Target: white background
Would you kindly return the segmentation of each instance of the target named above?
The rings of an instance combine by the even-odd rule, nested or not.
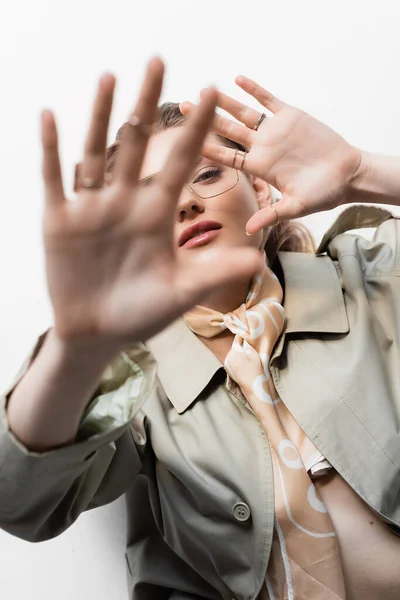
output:
[[[234,78],[239,73],[252,77],[286,101],[303,108],[331,126],[352,143],[371,151],[400,155],[400,88],[399,81],[400,47],[399,23],[400,5],[397,0],[334,0],[229,1],[219,0],[184,1],[64,0],[2,0],[0,7],[0,159],[1,179],[0,258],[1,270],[0,319],[0,388],[5,388],[39,333],[52,322],[46,291],[41,242],[42,191],[40,174],[39,113],[44,106],[54,108],[59,122],[65,181],[71,186],[74,163],[79,160],[93,94],[98,76],[108,70],[118,75],[117,97],[110,135],[111,140],[134,101],[147,58],[159,53],[167,63],[167,75],[162,100],[196,100],[201,87],[212,84],[245,100],[245,93],[235,89]],[[82,516],[76,526],[55,541],[32,545],[0,532],[0,599],[9,600],[28,598],[32,600],[122,600],[126,599],[123,502]],[[334,217],[333,213],[321,213],[306,220],[318,241]]]

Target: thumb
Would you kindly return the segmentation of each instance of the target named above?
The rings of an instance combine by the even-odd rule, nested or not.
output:
[[[185,101],[179,104],[179,109],[182,114],[186,116],[188,116],[193,110],[195,106],[192,102],[188,101]]]
[[[300,217],[299,210],[299,205],[286,195],[283,195],[282,199],[277,202],[269,204],[255,213],[248,221],[246,225],[246,233],[251,236],[264,228],[270,227],[275,225],[279,222]]]

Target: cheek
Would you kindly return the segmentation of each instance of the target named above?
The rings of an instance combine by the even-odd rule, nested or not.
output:
[[[239,201],[237,204],[239,212],[241,216],[244,230],[247,222],[260,208],[254,191],[250,184],[246,181],[242,187]],[[256,248],[260,248],[263,246],[264,234],[263,230],[251,236],[246,236],[245,231],[244,233],[246,240],[246,244]]]
[[[247,185],[241,185],[241,186],[232,191],[224,200],[224,209],[228,211],[231,216],[239,221],[243,221],[246,223],[249,218],[259,210],[257,199],[252,189]]]
[[[264,233],[263,231],[251,236],[245,235],[245,227],[247,222],[259,209],[258,203],[252,190],[244,189],[226,196],[220,204],[219,209],[226,214],[225,222],[234,225],[235,236],[240,236],[240,243],[257,248],[261,248],[263,244]]]

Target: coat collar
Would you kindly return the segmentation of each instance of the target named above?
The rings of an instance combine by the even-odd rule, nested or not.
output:
[[[280,355],[283,349],[286,335],[311,333],[328,334],[346,334],[349,330],[349,326],[342,288],[335,266],[329,256],[322,255],[329,247],[330,240],[346,231],[363,227],[375,227],[384,221],[394,217],[388,211],[372,206],[355,205],[343,211],[324,236],[315,255],[302,253],[282,252],[278,255],[282,268],[285,285],[284,307],[285,311],[285,328],[270,360]],[[205,388],[217,371],[223,368],[222,364],[215,356],[195,335],[180,318],[156,336],[149,340],[147,344],[158,364],[158,377],[169,399],[179,413],[183,413]]]
[[[348,321],[340,281],[335,267],[331,259],[326,256],[317,256],[310,254],[287,252],[279,252],[279,258],[283,272],[285,284],[284,306],[286,323],[284,333],[346,333],[348,329]]]
[[[182,319],[178,319],[160,333],[152,338],[146,343],[157,362],[157,374],[167,396],[178,413],[182,413],[197,397],[211,380],[217,371],[224,367],[220,361],[197,337],[186,325]]]
[[[281,252],[279,258],[282,267],[285,283],[285,327],[278,346],[278,353],[283,348],[285,335],[299,333],[347,333],[349,326],[341,287],[334,265],[329,257],[301,253]],[[178,319],[156,336],[150,339],[147,344],[158,364],[158,377],[168,397],[178,413],[182,413],[197,397],[211,380],[217,371],[223,368],[222,364],[185,324],[182,319]]]

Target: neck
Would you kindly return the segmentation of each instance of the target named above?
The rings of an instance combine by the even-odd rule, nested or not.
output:
[[[251,278],[244,281],[237,282],[222,286],[207,296],[205,300],[201,304],[206,307],[220,312],[225,314],[236,309],[245,302],[253,278]]]

